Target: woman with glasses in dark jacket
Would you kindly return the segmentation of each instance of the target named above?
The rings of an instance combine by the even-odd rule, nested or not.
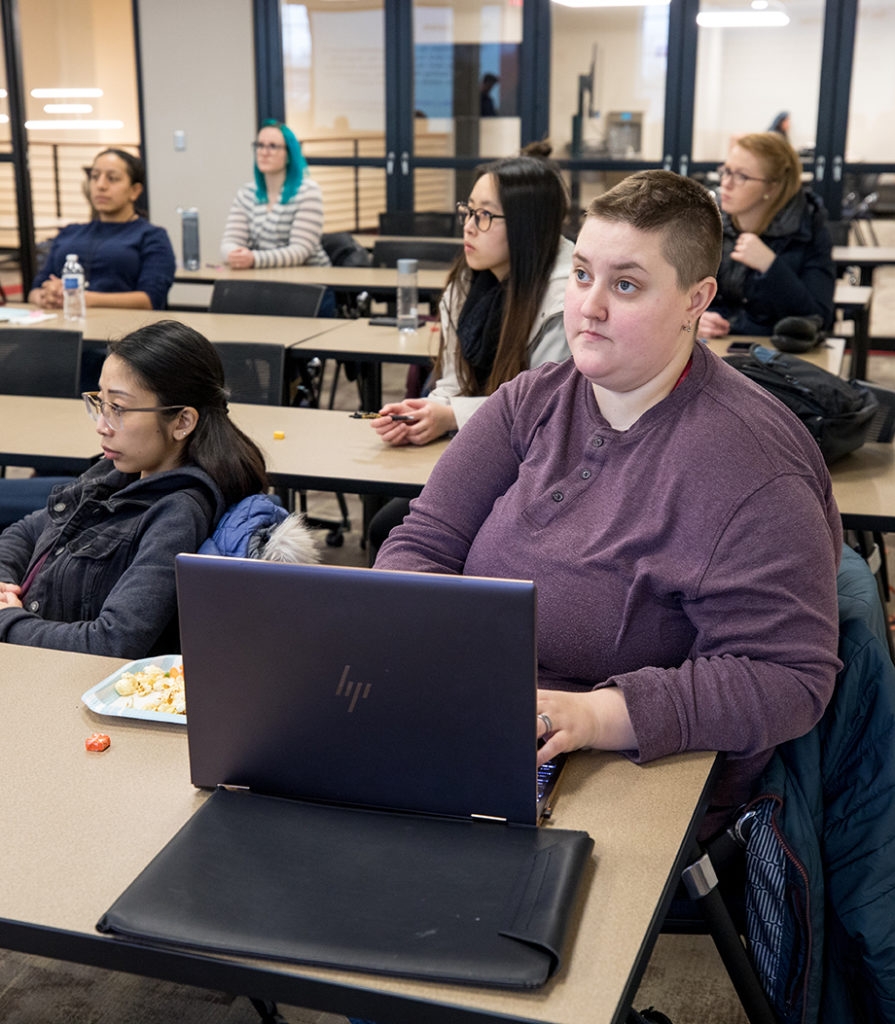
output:
[[[85,401],[101,441],[103,458],[75,480],[52,490],[46,507],[13,524],[0,534],[0,642],[132,658],[178,650],[174,558],[179,552],[195,552],[208,537],[226,507],[267,487],[264,459],[256,445],[229,420],[223,370],[217,351],[201,334],[175,321],[162,321],[140,329],[110,345],[97,392],[84,393]]]
[[[736,141],[721,172],[720,198],[723,224],[723,253],[717,277],[719,291],[709,310],[700,318],[700,336],[712,339],[730,334],[770,336],[777,321],[788,316],[819,316],[824,328],[832,327],[835,272],[832,256],[832,242],[821,200],[801,183],[801,164],[795,151],[779,133],[771,132],[746,135]]]

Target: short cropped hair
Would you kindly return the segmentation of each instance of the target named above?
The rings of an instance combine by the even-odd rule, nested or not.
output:
[[[801,189],[802,166],[797,153],[787,140],[775,130],[767,132],[747,134],[736,139],[733,145],[737,146],[751,154],[760,162],[763,174],[769,183],[780,185],[780,191],[766,213],[764,221],[755,233],[761,235],[767,228],[773,218]],[[736,219],[732,218],[737,229]]]
[[[668,263],[675,269],[679,287],[684,290],[707,277],[715,277],[721,260],[722,248],[722,225],[720,212],[715,198],[705,187],[691,179],[663,170],[646,170],[628,176],[610,190],[594,199],[587,209],[587,216],[629,224],[636,229],[647,232],[662,232],[661,251]]]

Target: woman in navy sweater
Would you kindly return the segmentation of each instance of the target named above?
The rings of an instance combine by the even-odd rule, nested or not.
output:
[[[33,283],[28,301],[45,309],[62,309],[62,289],[61,274],[67,253],[76,253],[86,274],[86,305],[146,309],[164,309],[175,270],[175,256],[166,231],[149,223],[137,210],[137,203],[143,191],[145,176],[142,160],[123,150],[107,148],[97,156],[90,171],[89,198],[97,217],[89,223],[69,225],[54,240],[48,259]]]

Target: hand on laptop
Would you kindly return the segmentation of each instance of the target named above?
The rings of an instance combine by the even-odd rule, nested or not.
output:
[[[538,738],[545,741],[538,751],[538,765],[542,764],[559,754],[583,748],[614,750],[632,750],[637,746],[623,694],[617,687],[607,687],[598,690],[579,692],[551,690],[537,690]],[[548,731],[544,717],[553,728]]]

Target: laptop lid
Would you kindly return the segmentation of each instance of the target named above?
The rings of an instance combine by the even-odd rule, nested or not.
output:
[[[483,816],[536,824],[536,713],[535,588],[532,582],[328,566],[305,566],[211,556],[179,555],[176,565],[192,782],[199,787],[231,786],[279,796],[460,817]]]

